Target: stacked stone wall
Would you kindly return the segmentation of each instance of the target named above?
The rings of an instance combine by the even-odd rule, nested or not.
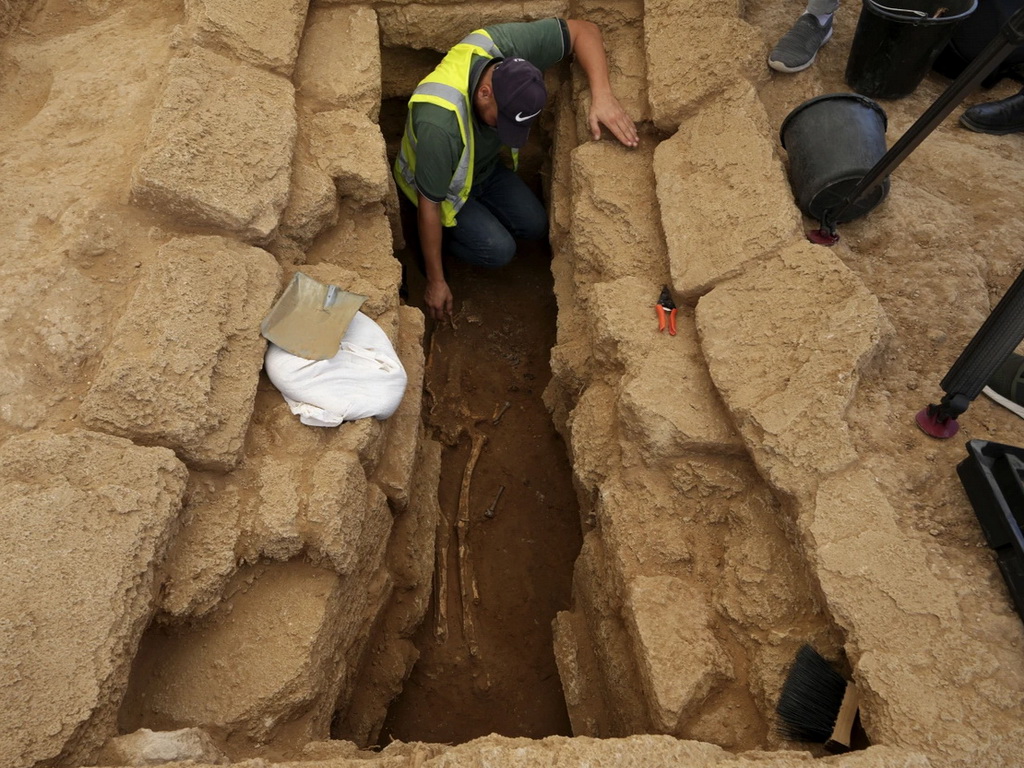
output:
[[[987,256],[1024,238],[1011,202],[1024,193],[1016,165],[939,134],[916,170],[952,164],[985,205],[967,212],[932,192],[909,190],[835,251],[807,244],[776,137],[783,86],[765,71],[767,10],[756,4],[611,0],[444,3],[201,0],[126,4],[68,2],[23,19],[28,3],[0,2],[1,59],[21,100],[2,119],[4,166],[32,202],[21,219],[0,221],[7,246],[0,415],[3,540],[0,766],[140,764],[150,755],[209,764],[254,756],[283,765],[576,765],[811,766],[822,750],[779,737],[775,704],[791,659],[806,641],[837,661],[862,694],[860,717],[870,748],[828,761],[843,768],[1016,765],[1023,745],[1021,627],[979,538],[943,536],[972,514],[950,478],[927,469],[959,460],[959,446],[926,444],[898,421],[920,379],[939,379],[943,341],[964,342],[989,309],[993,280],[1014,273],[1012,261]],[[613,89],[643,128],[638,149],[590,137],[586,80],[574,65],[548,75],[553,107],[542,124],[551,233],[559,328],[545,400],[570,452],[585,538],[574,576],[573,605],[554,620],[555,650],[575,739],[481,739],[463,746],[394,744],[380,753],[366,752],[417,656],[411,639],[428,606],[436,527],[439,448],[422,430],[423,314],[400,303],[398,200],[380,125],[382,100],[404,97],[416,79],[384,72],[390,60],[425,68],[466,31],[484,24],[555,15],[592,19],[604,29]],[[396,415],[321,431],[302,426],[260,371],[264,346],[257,325],[298,269],[368,297],[363,308],[400,351],[410,382]],[[985,223],[969,270],[942,250],[943,237]],[[960,305],[957,326],[937,331],[906,307]],[[653,304],[665,285],[679,305],[676,334],[659,333]],[[822,80],[798,79],[787,97],[838,87],[837,64],[824,55]],[[985,158],[1003,195],[966,171]],[[934,505],[914,496],[935,486],[946,494]],[[5,187],[0,209],[20,205]],[[857,246],[886,256],[872,265]]]

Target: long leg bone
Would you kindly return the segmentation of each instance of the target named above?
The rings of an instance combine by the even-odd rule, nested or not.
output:
[[[478,651],[470,606],[470,601],[478,604],[479,600],[475,575],[470,557],[468,537],[470,518],[469,508],[470,488],[473,471],[488,437],[484,434],[473,430],[472,435],[472,448],[464,471],[459,501],[459,509],[457,523],[458,554],[462,609],[463,631],[471,655],[476,656]]]

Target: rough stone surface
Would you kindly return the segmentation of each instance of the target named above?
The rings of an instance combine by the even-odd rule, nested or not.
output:
[[[289,198],[280,220],[279,234],[297,243],[303,252],[296,261],[305,260],[305,251],[315,238],[338,223],[340,209],[337,189],[333,179],[321,166],[310,150],[307,123],[311,117],[306,111],[300,111],[298,123],[298,139],[292,169]]]
[[[299,561],[258,566],[240,573],[233,590],[215,612],[189,631],[149,633],[140,654],[128,699],[139,725],[155,728],[205,726],[229,737],[236,733],[261,743],[276,737],[280,746],[301,744],[327,736],[333,710],[345,677],[345,651],[362,643],[363,612],[379,605],[386,593],[387,579],[355,584],[330,571]]]
[[[417,308],[399,307],[399,344],[397,352],[408,377],[407,390],[398,408],[388,421],[388,436],[383,455],[375,471],[374,482],[384,490],[396,511],[402,511],[407,507],[413,482],[413,470],[416,466],[415,458],[418,451],[421,437],[422,395],[424,368],[423,335],[425,323],[423,315]]]
[[[237,551],[242,533],[240,517],[244,508],[244,470],[237,479],[233,475],[226,479],[203,473],[192,473],[180,531],[169,553],[163,568],[164,578],[160,608],[162,619],[175,621],[199,618],[215,608],[222,597],[222,590],[238,567]]]
[[[680,719],[696,705],[702,703],[717,686],[733,675],[731,662],[710,628],[710,620],[702,599],[687,600],[688,589],[685,582],[671,577],[640,577],[629,583],[625,605],[630,627],[640,661],[640,670],[649,705],[656,727],[671,733],[678,728]]]
[[[21,17],[32,4],[32,0],[7,0],[4,4],[0,5],[0,38],[6,36],[11,30],[17,26]]]
[[[78,765],[91,758],[102,743],[115,734],[116,706],[125,689],[132,658],[154,608],[157,569],[175,532],[187,470],[166,448],[138,448],[122,438],[80,431],[61,435],[35,431],[11,438],[0,446],[0,477],[5,491],[0,510],[5,535],[0,539],[0,601],[4,606],[3,631],[0,635],[0,764],[7,768],[55,762]]]
[[[574,267],[578,279],[609,280],[630,275],[649,274],[649,264],[664,264],[666,248],[656,214],[658,210],[652,165],[655,145],[645,140],[637,150],[628,150],[613,142],[588,142],[572,152],[572,215],[570,231],[571,247],[576,256]],[[652,305],[656,295],[646,305]]]
[[[953,468],[963,457],[963,438],[1024,445],[1024,423],[981,397],[971,404],[956,441],[934,441],[918,430],[911,416],[939,396],[942,375],[1019,272],[1024,180],[1015,148],[1020,137],[973,134],[949,119],[901,166],[888,199],[868,216],[842,225],[842,240],[827,256],[790,250],[805,228],[779,173],[777,128],[794,106],[815,95],[840,91],[857,12],[836,14],[836,34],[810,70],[792,78],[770,74],[763,56],[797,13],[785,2],[582,0],[570,8],[538,3],[409,4],[380,2],[400,47],[387,50],[382,96],[404,97],[451,42],[481,23],[556,13],[594,20],[604,32],[614,90],[642,125],[645,144],[636,152],[586,146],[575,191],[569,171],[576,143],[587,140],[588,91],[578,65],[553,68],[554,152],[541,177],[550,200],[559,327],[545,399],[571,451],[587,542],[576,572],[573,606],[558,631],[571,718],[580,731],[607,737],[653,730],[622,603],[636,579],[681,581],[732,660],[734,677],[688,713],[682,735],[708,744],[639,737],[622,741],[485,739],[458,747],[398,743],[372,756],[348,744],[321,742],[301,765],[506,765],[641,765],[820,766],[820,748],[779,739],[771,711],[794,648],[809,640],[860,686],[870,750],[825,760],[829,765],[958,768],[1018,766],[1022,749],[1020,659],[1024,630]],[[266,100],[270,109],[223,109],[169,165],[188,169],[191,155],[250,119],[261,127],[229,142],[185,189],[229,181],[207,218],[125,204],[132,170],[147,151],[146,132],[169,84],[189,93],[238,94],[222,76],[185,88],[172,54],[213,58],[229,48],[212,36],[199,46],[174,0],[36,2],[0,47],[0,230],[5,301],[0,302],[0,441],[37,426],[61,434],[72,426],[142,269],[158,262],[161,244],[207,226],[262,243],[284,264],[336,269],[370,296],[375,319],[399,340],[393,193],[369,203],[340,197],[328,172],[302,177],[313,164],[275,160],[253,185],[232,170],[288,154],[254,145],[251,137],[288,119],[290,98]],[[305,554],[326,569],[348,562],[334,523],[318,521],[319,500],[338,490],[385,537],[391,514],[382,490],[364,483],[382,461],[389,431],[374,419],[327,431],[303,428],[263,379],[237,468],[190,472],[183,530],[167,563],[158,632],[181,633],[221,615],[222,600],[252,572],[244,560]],[[407,634],[424,599],[421,584],[398,596],[410,606],[363,615],[335,679],[340,709],[360,739],[376,729],[384,702],[413,661]],[[657,377],[677,371],[654,358],[671,340],[654,332],[653,301],[662,283],[698,309],[700,356],[686,356],[686,406],[713,417],[684,420]],[[395,517],[386,568],[395,584],[412,584],[426,552],[400,546],[426,529],[406,512]],[[890,144],[948,85],[930,73],[913,95],[886,103]],[[710,432],[719,414],[736,428],[748,457],[682,437],[680,424]],[[661,227],[667,237],[649,259],[599,250],[603,243],[647,239]],[[286,760],[274,746],[238,739],[237,754]],[[350,87],[352,102],[326,107],[362,112],[373,77]],[[255,732],[310,734],[309,714]],[[551,113],[539,124],[528,168],[540,168]],[[63,676],[31,704],[85,690]],[[274,218],[291,192],[301,216],[275,231]],[[230,53],[219,71],[270,74]],[[970,95],[963,105],[1014,94],[1017,83]],[[383,569],[350,594],[387,593]],[[366,4],[317,1],[312,8],[361,13]],[[651,167],[658,183],[681,185],[650,204]],[[27,6],[0,1],[0,25]],[[67,504],[38,504],[67,526]],[[60,476],[62,463],[39,461],[32,471]],[[400,104],[388,103],[382,120],[391,134]],[[401,635],[380,654],[376,650],[380,630]],[[373,43],[335,54],[374,57]],[[351,694],[356,679],[372,688],[361,698]],[[85,760],[70,753],[52,761],[69,766]],[[573,223],[574,195],[587,219]],[[689,379],[702,357],[710,372]]]
[[[177,238],[161,248],[158,261],[144,268],[135,294],[118,325],[95,380],[82,405],[82,417],[91,427],[125,436],[142,443],[162,445],[176,450],[188,463],[207,468],[229,469],[239,462],[252,408],[265,345],[258,328],[279,289],[279,267],[267,252],[219,237]]]
[[[844,416],[858,381],[858,372],[868,364],[889,327],[878,302],[854,273],[826,250],[803,241],[786,248],[776,259],[763,263],[715,289],[699,302],[695,316],[710,374],[732,414],[747,446],[771,484],[785,492],[815,487],[816,479],[849,465],[857,457]]]
[[[696,450],[738,453],[743,451],[743,445],[708,375],[691,315],[684,309],[677,317],[677,334],[657,333],[657,316],[651,311],[652,293],[650,281],[634,276],[594,286],[591,305],[596,318],[595,337],[599,358],[623,367],[622,390],[618,410],[625,437],[639,446],[648,462],[675,457],[683,450]]]
[[[185,0],[190,24],[195,26],[194,39],[200,44],[208,48],[229,53],[248,63],[290,76],[294,68],[309,3],[303,0],[191,0]]]
[[[854,679],[866,691],[860,717],[883,742],[936,755],[936,763],[975,764],[1013,765],[1024,731],[1019,715],[1020,699],[1004,691],[1024,688],[1024,673],[1015,662],[1018,654],[1011,638],[1019,633],[1019,625],[1011,616],[970,619],[961,606],[961,583],[970,577],[956,571],[937,574],[931,566],[930,537],[909,535],[897,526],[893,509],[870,474],[860,469],[832,476],[820,485],[812,514],[801,514],[800,523],[811,545],[812,559],[831,610],[848,634],[848,648],[855,662]],[[975,652],[978,634],[1003,635],[1007,643],[993,646],[982,659]],[[976,742],[976,722],[984,722],[992,742]],[[999,676],[1004,692],[993,690],[991,680]],[[942,643],[920,642],[921,638],[942,636]]]
[[[327,232],[312,245],[308,253],[309,268],[303,270],[312,276],[323,275],[317,279],[343,286],[348,290],[368,297],[361,310],[380,324],[394,344],[398,342],[398,288],[402,279],[401,264],[394,256],[388,220],[382,206],[374,204],[363,206],[349,200],[343,201],[338,225]]]
[[[136,204],[176,218],[183,223],[224,229],[252,241],[265,240],[277,226],[288,197],[296,131],[294,88],[286,78],[196,47],[187,55],[172,61],[168,68],[167,82],[159,104],[153,115],[146,147],[132,175],[131,200]]]
[[[178,761],[191,761],[218,765],[230,762],[229,758],[220,750],[206,732],[197,727],[172,731],[155,731],[144,729],[126,735],[113,738],[105,744],[98,758],[97,765],[116,766],[149,766]]]
[[[380,111],[382,70],[377,15],[371,7],[358,5],[339,7],[312,6],[310,10],[295,70],[294,80],[299,99],[318,112],[344,108],[357,111],[376,123]]]
[[[394,582],[394,593],[397,597],[387,609],[375,639],[368,646],[367,655],[347,706],[339,711],[333,735],[361,744],[377,743],[391,703],[400,692],[420,654],[413,638],[424,618],[431,600],[435,559],[435,544],[441,513],[438,497],[438,481],[441,469],[441,444],[423,437],[418,442],[419,453],[415,458],[416,471],[405,508],[396,516],[387,554],[387,566]]]
[[[436,2],[385,5],[378,9],[383,45],[389,47],[428,48],[444,52],[473,30],[498,23],[527,21],[551,17],[568,17],[568,4],[562,0],[532,0],[527,3],[468,3],[446,6],[444,13],[439,13]]]
[[[661,143],[655,153],[654,165],[673,286],[685,298],[696,298],[722,279],[739,273],[800,236],[800,217],[796,210],[779,202],[792,199],[783,168],[766,139],[772,133],[766,113],[749,86],[742,100],[718,109],[702,112],[684,122],[673,137]]]
[[[382,202],[388,198],[390,172],[383,137],[378,126],[368,118],[351,108],[316,113],[309,118],[309,151],[317,166],[335,181],[340,197],[349,197],[359,203]]]
[[[636,657],[622,614],[623,589],[607,558],[601,536],[591,531],[586,537],[574,570],[573,587],[575,605],[573,611],[560,613],[556,620],[556,661],[561,675],[569,681],[566,696],[575,731],[577,724],[583,726],[578,735],[608,738],[650,731],[652,726],[644,701]]]
[[[662,130],[674,130],[682,120],[697,113],[707,102],[734,99],[734,94],[749,91],[749,84],[768,79],[768,70],[764,63],[767,51],[758,30],[736,17],[718,17],[710,15],[712,9],[663,0],[646,0],[644,29],[646,40],[648,90],[653,121]],[[701,45],[684,45],[683,40],[701,40]]]

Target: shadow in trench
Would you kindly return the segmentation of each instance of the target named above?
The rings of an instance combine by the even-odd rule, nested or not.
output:
[[[553,653],[551,622],[558,611],[569,607],[573,565],[581,546],[580,523],[567,452],[540,397],[550,377],[549,356],[555,338],[556,304],[552,288],[548,244],[524,244],[511,264],[495,272],[447,261],[448,280],[455,298],[454,324],[428,322],[429,339],[424,410],[428,431],[444,444],[439,495],[447,535],[446,622],[439,622],[439,605],[433,604],[414,641],[421,655],[402,694],[394,701],[381,731],[381,746],[393,740],[459,744],[491,733],[535,738],[572,733]],[[409,303],[422,308],[423,278],[409,249],[398,254],[406,268]],[[461,532],[466,566],[459,567],[460,515],[465,522]],[[484,514],[496,499],[492,518]],[[473,582],[480,600],[472,600]]]

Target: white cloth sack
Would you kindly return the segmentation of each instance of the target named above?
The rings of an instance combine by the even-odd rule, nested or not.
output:
[[[294,414],[299,416],[301,423],[310,426],[333,427],[345,422],[367,417],[386,418],[394,413],[401,401],[407,382],[407,375],[387,335],[374,321],[361,312],[357,312],[342,338],[338,353],[332,358],[325,360],[310,360],[296,356],[270,342],[265,357],[265,370],[272,383],[281,392]]]

